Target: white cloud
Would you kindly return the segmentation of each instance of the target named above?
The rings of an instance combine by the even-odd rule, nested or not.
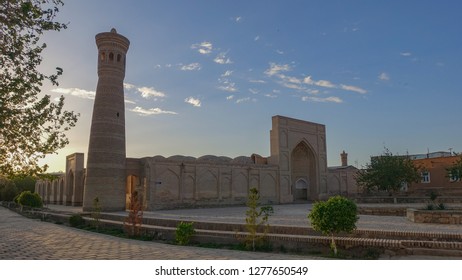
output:
[[[141,88],[137,88],[137,89],[141,94],[143,98],[148,99],[152,97],[165,97],[166,95],[166,94],[151,87],[139,87]]]
[[[316,81],[314,84],[321,87],[332,88],[336,88],[336,87],[332,82],[325,80],[318,80],[320,81]]]
[[[232,82],[228,79],[225,78],[221,79],[220,77],[219,81],[221,84],[218,88],[218,89],[229,92],[234,92],[238,91],[238,90],[235,85],[236,84]]]
[[[227,77],[232,75],[233,71],[229,70],[226,71],[226,72],[221,75],[221,77]]]
[[[226,97],[227,100],[231,100],[234,99],[234,95],[231,95]]]
[[[276,50],[276,54],[277,53],[281,55],[285,54],[284,53],[284,52],[280,50]]]
[[[251,92],[253,94],[258,94],[259,92],[259,91],[255,89],[250,88],[248,89],[250,93]]]
[[[311,94],[316,95],[320,93],[320,91],[316,89],[317,90],[311,89],[307,89],[306,91]]]
[[[406,57],[408,57],[412,55],[412,53],[410,52],[401,52],[400,55]]]
[[[184,71],[196,71],[201,70],[201,66],[200,63],[192,63],[190,64],[181,66],[181,68],[180,69]]]
[[[379,79],[383,81],[387,81],[391,79],[390,78],[388,74],[384,72],[382,72],[378,77]]]
[[[284,72],[291,71],[292,69],[290,65],[286,64],[282,64],[270,63],[270,68],[267,69],[264,73],[269,76],[271,76],[281,73],[279,72]]]
[[[223,53],[218,54],[216,58],[215,57],[214,62],[218,63],[219,64],[229,64],[233,63],[230,59],[226,57],[227,53],[225,52],[221,52]]]
[[[345,85],[341,84],[340,87],[340,88],[344,90],[356,92],[362,94],[366,94],[367,92],[367,91],[361,88],[354,86],[349,85]]]
[[[155,108],[145,109],[141,107],[138,106],[134,108],[129,110],[130,111],[142,116],[156,115],[163,114],[172,114],[176,115],[178,113],[170,111],[165,111],[159,108]]]
[[[302,101],[306,101],[321,102],[328,102],[339,103],[343,103],[343,101],[338,97],[333,96],[324,98],[317,97],[313,97],[306,96],[302,97]]]
[[[189,97],[184,100],[184,101],[189,104],[193,105],[195,107],[201,107],[201,101],[198,99],[193,97]]]
[[[126,97],[124,101],[126,104],[136,104],[136,102],[128,99]]]
[[[135,85],[127,83],[123,83],[124,89],[130,90],[131,89],[135,88]]]
[[[250,97],[246,97],[246,98],[237,99],[236,102],[237,104],[250,101],[253,100],[251,101],[256,101],[256,99],[251,99]]]
[[[316,82],[310,77],[312,76],[308,76],[304,78],[303,83],[311,85],[312,85]]]
[[[303,83],[310,85],[315,85],[320,87],[331,88],[339,88],[343,90],[356,92],[362,94],[366,94],[367,90],[361,88],[356,86],[340,84],[341,85],[337,85],[327,80],[313,80],[311,76],[308,76],[304,78]],[[316,90],[308,90],[308,92],[313,94],[317,94],[320,92]]]
[[[270,98],[276,98],[277,96],[278,95],[270,94],[266,94],[263,96]]]
[[[228,83],[223,85],[222,85],[218,87],[218,89],[229,92],[236,92],[239,90],[235,87],[235,83]]]
[[[207,54],[211,53],[213,49],[213,45],[211,42],[205,41],[201,43],[194,44],[190,47],[193,49],[197,49],[199,53],[203,54]]]
[[[286,76],[282,74],[281,73],[278,77],[289,83],[300,84],[303,82],[299,79],[295,77],[287,76]]]
[[[282,85],[287,88],[291,89],[300,90],[305,90],[307,89],[302,86],[298,84],[283,82]]]
[[[257,35],[254,39],[254,41],[258,41],[260,38],[261,37]]]
[[[238,23],[241,22],[242,18],[243,17],[239,16],[232,19],[234,20],[234,21]]]
[[[249,80],[249,82],[253,83],[257,83],[264,84],[267,82],[263,80]]]
[[[88,91],[83,89],[75,88],[58,88],[50,90],[53,91],[51,92],[67,95],[69,95],[81,98],[88,99],[94,99],[95,97],[95,91]]]

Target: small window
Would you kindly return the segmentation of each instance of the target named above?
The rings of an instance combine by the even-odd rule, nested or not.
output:
[[[114,54],[111,52],[109,55],[109,60],[112,61],[114,60]]]
[[[426,171],[425,171],[421,173],[421,183],[430,183],[430,172]]]
[[[117,62],[120,62],[121,60],[121,54],[117,54]]]
[[[101,52],[100,56],[100,60],[103,61],[105,61],[106,57],[106,55],[104,51],[102,52]]]

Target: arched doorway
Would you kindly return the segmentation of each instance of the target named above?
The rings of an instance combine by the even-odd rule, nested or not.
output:
[[[316,163],[315,156],[311,148],[304,142],[300,142],[293,150],[291,154],[291,166],[292,188],[292,193],[294,200],[307,200],[311,199],[312,194],[317,190],[315,188],[317,180],[316,175]]]

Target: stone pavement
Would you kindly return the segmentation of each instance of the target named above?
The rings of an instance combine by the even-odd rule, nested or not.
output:
[[[145,259],[306,259],[318,259],[312,256],[288,255],[246,252],[192,247],[183,247],[153,242],[145,242],[114,237],[25,218],[0,206],[0,259]],[[148,217],[169,218],[196,221],[224,222],[229,223],[245,223],[245,213],[246,207],[228,207],[224,208],[210,208],[161,210],[143,213]],[[426,232],[443,232],[462,233],[462,225],[417,224],[409,221],[406,217],[361,215],[357,225],[358,229],[373,229]],[[309,226],[307,216],[312,204],[274,205],[275,214],[269,220],[271,225],[289,225],[301,227]],[[50,209],[62,212],[81,212],[83,208],[58,205],[48,205]],[[400,259],[440,259],[434,256],[395,256]],[[398,204],[397,207],[414,207],[422,205],[408,205]],[[381,204],[373,205],[369,204],[360,206],[382,207],[386,205]],[[123,210],[119,215],[128,215]],[[452,259],[448,257],[441,257],[441,259]]]
[[[180,219],[187,221],[205,221],[212,222],[241,223],[245,224],[245,215],[246,207],[227,207],[225,208],[209,208],[187,209],[163,210],[159,210],[151,212],[145,212],[143,216],[150,217]],[[462,233],[462,225],[420,224],[409,221],[406,217],[392,216],[360,215],[357,224],[357,229],[367,229],[397,231],[437,232],[454,233]],[[311,204],[288,204],[286,205],[273,205],[274,213],[269,219],[270,225],[279,225],[303,227],[310,225],[307,215],[311,208]],[[358,206],[371,207],[423,207],[423,205],[417,204],[398,204],[394,205],[374,204],[358,204]],[[117,212],[121,215],[126,215],[126,212]]]
[[[107,260],[130,260],[183,259],[187,260],[202,259],[210,260],[215,259],[231,259],[235,260],[242,259],[256,260],[267,259],[321,259],[311,256],[306,256],[252,252],[246,252],[231,250],[199,248],[195,247],[185,247],[159,243],[126,239],[91,232],[26,218],[1,206],[0,209],[0,259],[41,260],[70,260],[74,259],[83,260],[87,259],[92,260],[102,259]]]

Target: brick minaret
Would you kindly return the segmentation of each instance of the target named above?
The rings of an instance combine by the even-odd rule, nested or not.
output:
[[[344,150],[343,153],[341,155],[341,162],[342,166],[348,166],[348,155]]]
[[[126,54],[129,47],[129,40],[112,29],[111,31],[97,34],[95,38],[98,50],[98,80],[93,110],[84,191],[83,210],[87,211],[93,209],[93,199],[98,197],[103,210],[108,211],[125,210],[125,193],[126,179],[125,162],[126,158],[125,129],[125,111],[123,82],[125,75]]]

